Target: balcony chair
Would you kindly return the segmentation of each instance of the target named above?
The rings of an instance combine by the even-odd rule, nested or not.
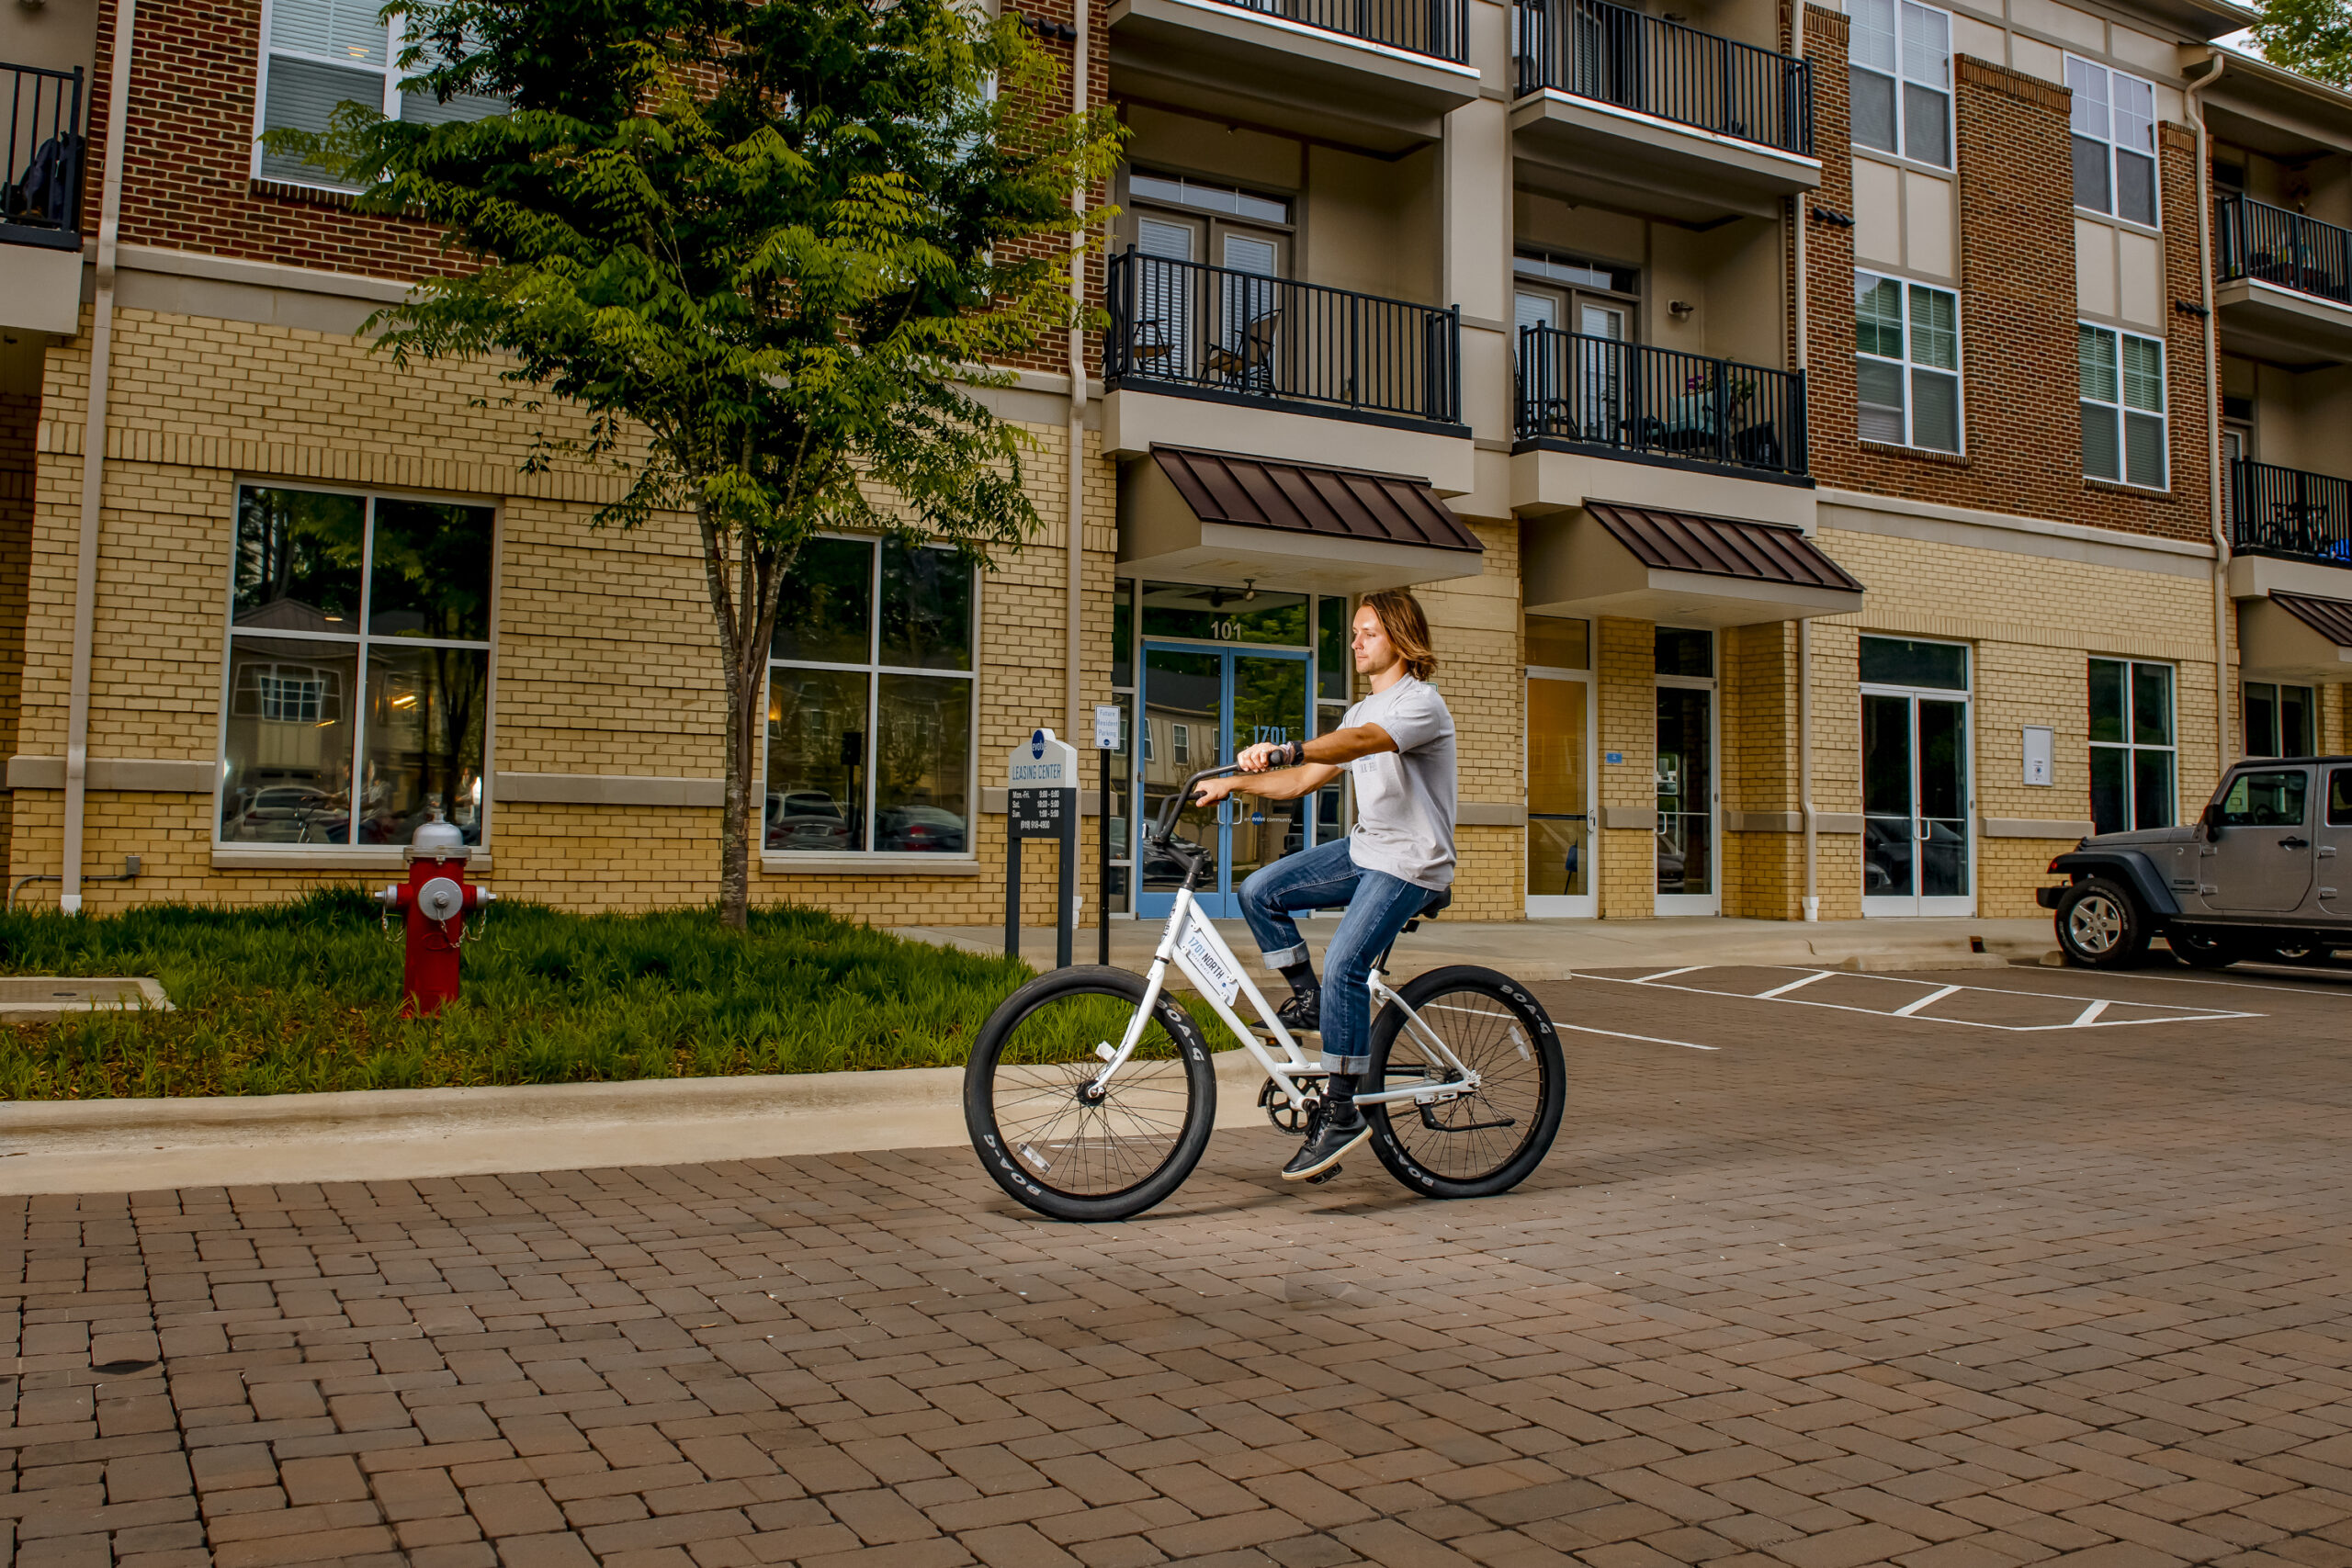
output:
[[[1205,369],[1224,378],[1232,390],[1257,391],[1270,395],[1273,392],[1272,359],[1282,310],[1275,310],[1258,316],[1250,322],[1238,344],[1211,345],[1205,356]]]

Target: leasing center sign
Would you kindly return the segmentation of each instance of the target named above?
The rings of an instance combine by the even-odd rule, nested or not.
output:
[[[1052,729],[1041,728],[1010,752],[1006,785],[1010,790],[1063,790],[1078,788],[1077,754],[1074,747],[1056,738]]]

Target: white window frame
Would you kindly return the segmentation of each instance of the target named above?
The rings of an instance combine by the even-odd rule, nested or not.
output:
[[[864,674],[866,678],[865,759],[861,765],[865,831],[869,844],[878,825],[873,758],[879,735],[879,680],[886,675],[956,678],[967,682],[967,755],[966,786],[966,848],[961,854],[922,851],[880,851],[864,847],[836,852],[796,852],[766,848],[763,818],[754,827],[763,864],[771,870],[832,868],[853,862],[863,866],[966,864],[977,859],[980,805],[979,777],[981,738],[978,695],[982,603],[982,574],[972,570],[970,663],[965,670],[888,665],[880,660],[882,570],[885,540],[879,536],[823,529],[810,537],[854,541],[869,545],[867,658],[862,661],[846,662],[769,657],[765,674],[771,689],[777,670],[802,670]],[[763,718],[758,777],[763,797],[768,775],[766,726]],[[766,713],[771,691],[763,690],[761,713]],[[933,544],[915,544],[914,548],[940,547]]]
[[[2087,711],[2087,685],[2090,667],[2103,662],[2122,666],[2123,676],[2121,716],[2127,739],[2121,741],[2086,741],[2090,752],[2111,751],[2122,754],[2125,820],[2120,829],[2096,829],[2099,831],[2138,829],[2137,755],[2143,752],[2165,754],[2168,761],[2172,821],[2153,826],[2177,826],[2182,810],[2179,786],[2178,741],[2180,672],[2178,666],[2164,661],[2093,654],[2086,664],[2086,727],[2090,716]],[[2166,671],[2170,712],[2167,716],[2167,729],[2174,739],[2168,743],[2142,742],[2136,739],[2134,696],[2137,671],[2144,667]],[[2086,807],[2096,805],[2086,796]]]
[[[2093,409],[2109,411],[2115,418],[2117,470],[2113,476],[2090,473],[2086,463],[2085,478],[2156,494],[2170,491],[2169,370],[2165,339],[2092,321],[2078,321],[2078,367],[2082,333],[2102,333],[2112,341],[2115,352],[2116,396],[2113,402],[2094,399],[2078,389],[2078,404],[2086,422]],[[2153,411],[2132,407],[2125,399],[2124,339],[2154,344],[2157,353],[2159,407]],[[2159,435],[2158,449],[2165,473],[2153,484],[2129,479],[2128,420],[2133,416],[2156,419]]]
[[[2071,89],[2077,73],[2095,73],[2104,79],[2108,89],[2103,117],[2105,123],[2095,134],[2080,122],[2092,103],[2078,88],[2074,91],[2073,117],[2070,122],[2070,155],[2074,139],[2098,142],[2105,151],[2109,204],[2104,208],[2091,207],[2075,200],[2076,210],[2101,215],[2137,228],[2161,231],[2163,216],[2160,164],[2157,152],[2154,83],[2070,53],[2063,65]],[[2125,148],[2116,140],[2114,127],[2117,106],[2116,83],[2129,83],[2146,92],[2149,105],[2148,144],[2144,150]],[[2145,157],[2150,163],[2153,217],[2144,220],[2120,213],[2120,158],[2127,155]],[[2067,171],[2072,181],[2072,164]]]
[[[1856,268],[1856,296],[1862,292],[1862,279],[1898,284],[1902,296],[1903,354],[1900,360],[1876,353],[1864,353],[1857,343],[1854,349],[1855,359],[1900,366],[1903,392],[1903,440],[1894,444],[1916,450],[1964,457],[1968,451],[1964,330],[1964,317],[1960,291],[1941,284],[1917,280],[1881,268]],[[1916,439],[1913,375],[1919,371],[1933,375],[1950,375],[1954,381],[1955,445],[1949,448],[1923,445]],[[1917,341],[1911,311],[1915,289],[1948,296],[1952,301],[1954,363],[1951,368],[1919,363],[1914,355]],[[1857,385],[1857,438],[1862,439],[1859,429],[1860,404]]]
[[[409,76],[398,63],[406,46],[405,17],[383,24],[386,31],[385,59],[382,67],[363,67],[353,61],[277,47],[271,42],[278,0],[262,0],[249,164],[249,177],[276,184],[349,194],[359,187],[334,182],[322,169],[299,178],[263,173],[264,150],[261,141],[267,112],[271,61],[276,56],[343,70],[380,69],[384,79],[379,110],[389,118],[400,118],[401,83]]]
[[[1911,0],[1887,0],[1893,21],[1895,56],[1891,73],[1880,65],[1861,61],[1855,51],[1854,35],[1860,28],[1849,31],[1849,73],[1862,72],[1890,80],[1894,89],[1895,147],[1888,150],[1858,141],[1852,142],[1856,150],[1894,157],[1950,174],[1956,168],[1955,84],[1953,78],[1953,16],[1949,10]],[[1943,143],[1947,157],[1941,162],[1918,156],[1912,149],[1913,141],[1904,89],[1909,84],[1938,93],[1942,99]],[[1943,18],[1942,79],[1939,83],[1912,75],[1907,60],[1909,39],[1905,22],[1906,8]]]
[[[284,844],[222,838],[221,806],[227,784],[229,730],[239,694],[231,682],[235,671],[238,499],[246,488],[352,496],[366,503],[365,546],[360,570],[361,595],[354,632],[345,634],[256,627],[243,629],[247,637],[353,649],[357,654],[353,692],[321,695],[347,708],[353,727],[354,826],[367,732],[368,650],[375,645],[482,650],[485,663],[477,854],[488,856],[493,827],[500,617],[502,602],[503,506],[481,496],[356,488],[268,476],[238,476],[232,482],[231,548],[224,592],[222,656],[216,688],[221,694],[214,750],[218,773],[213,792],[209,841],[214,853],[279,855],[296,861],[323,857],[372,856],[396,865],[406,846],[355,843]],[[381,500],[466,506],[490,512],[490,596],[486,610],[486,638],[479,640],[380,636],[367,632],[367,596],[374,570],[375,503]]]

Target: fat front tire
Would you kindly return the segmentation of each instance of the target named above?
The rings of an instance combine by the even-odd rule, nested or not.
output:
[[[969,1137],[987,1171],[1009,1195],[1035,1212],[1057,1219],[1084,1222],[1126,1219],[1144,1213],[1174,1193],[1202,1157],[1215,1122],[1216,1077],[1208,1048],[1191,1017],[1164,994],[1157,1002],[1141,1043],[1099,1098],[1086,1092],[1102,1064],[1096,1046],[1117,1048],[1147,990],[1145,978],[1122,969],[1079,965],[1042,976],[1009,997],[984,1023],[967,1066],[964,1102]]]
[[[2226,935],[2173,929],[2166,933],[2167,943],[2176,958],[2192,968],[2216,970],[2233,964],[2247,954],[2236,941]]]
[[[2070,886],[2061,898],[2053,919],[2057,939],[2068,960],[2086,967],[2124,970],[2139,964],[2151,937],[2145,918],[2129,890],[2106,878],[2091,878]]]
[[[1513,980],[1490,969],[1453,965],[1423,975],[1398,987],[1398,995],[1482,1082],[1477,1091],[1442,1100],[1366,1105],[1375,1155],[1402,1186],[1429,1197],[1485,1198],[1510,1190],[1539,1167],[1557,1134],[1566,1102],[1565,1061],[1553,1025],[1540,1004]],[[1368,1086],[1386,1089],[1423,1087],[1441,1094],[1456,1075],[1407,1027],[1402,1009],[1385,1007],[1371,1030]]]

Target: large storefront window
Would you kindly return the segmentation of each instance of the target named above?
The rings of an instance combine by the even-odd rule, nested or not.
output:
[[[762,845],[775,852],[864,852],[968,854],[972,781],[974,576],[969,564],[952,549],[868,539],[817,538],[802,546],[772,645]]]
[[[1589,917],[1596,912],[1594,894],[1592,789],[1594,692],[1590,669],[1589,622],[1531,614],[1523,617],[1526,693],[1527,839],[1526,891],[1528,914],[1537,917]]]
[[[220,843],[331,846],[404,843],[436,813],[480,844],[485,822],[484,749],[489,689],[492,513],[487,507],[343,492],[247,485],[239,491],[218,832]]]
[[[2098,833],[2172,826],[2175,820],[2174,671],[2170,665],[2095,658],[2089,661],[2088,690],[2092,818]]]

